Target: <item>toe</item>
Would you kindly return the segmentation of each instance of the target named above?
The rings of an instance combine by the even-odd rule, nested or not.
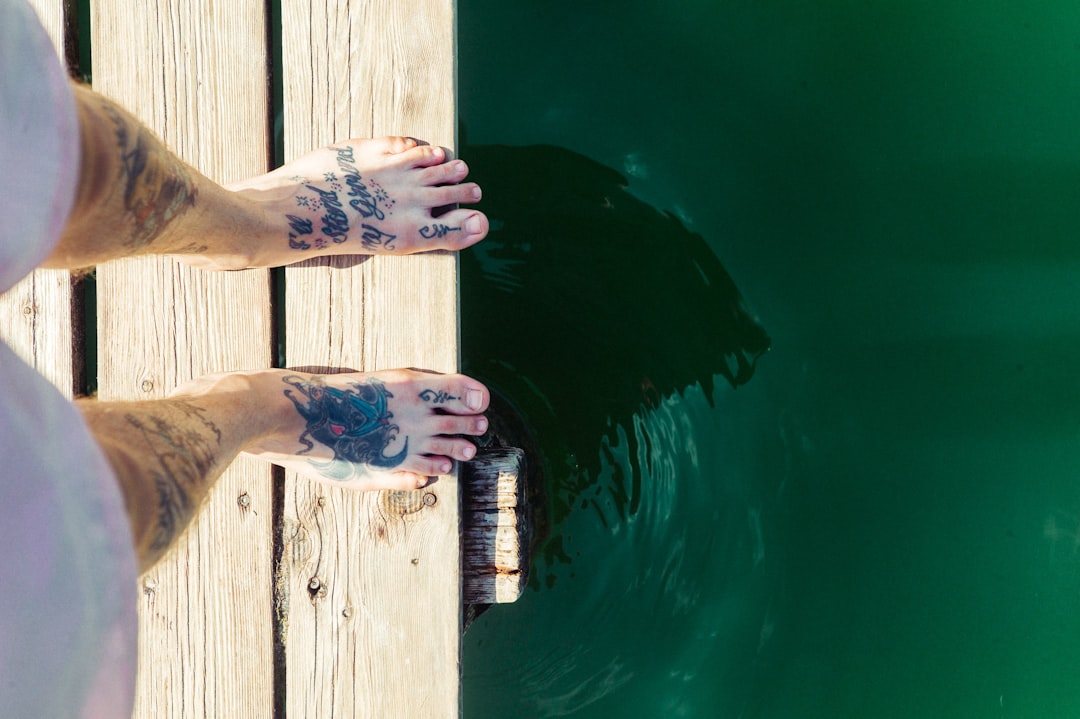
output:
[[[382,151],[386,154],[398,154],[417,147],[418,143],[415,139],[401,136],[389,136],[380,139],[382,146]]]
[[[363,489],[367,490],[409,491],[426,486],[429,482],[428,477],[421,473],[398,471],[400,472],[381,473],[372,477]]]
[[[483,385],[473,380],[469,380],[462,383],[461,388],[461,393],[462,401],[466,410],[473,413],[479,413],[485,411],[489,405],[490,397],[487,388]]]
[[[359,158],[366,158],[370,161],[376,161],[379,156],[394,155],[399,155],[416,147],[418,143],[412,138],[400,136],[387,136],[378,138],[366,139],[354,138],[344,143],[353,147]]]
[[[445,233],[445,248],[452,250],[461,250],[478,242],[488,235],[489,227],[489,221],[484,213],[469,209],[456,209],[438,217],[437,223],[442,226],[451,230]],[[423,236],[429,235],[433,230],[428,229],[421,232]]]
[[[448,458],[460,461],[468,461],[476,455],[476,448],[473,443],[465,439],[445,437],[436,437],[429,440],[421,449],[422,453],[433,458]]]
[[[432,215],[439,221],[445,223],[449,209],[453,209],[455,205],[468,204],[473,204],[481,200],[483,193],[478,185],[473,182],[465,182],[465,185],[449,185],[442,187],[434,187],[424,188],[418,196],[421,206],[431,208]]]
[[[440,165],[445,163],[447,158],[446,152],[443,147],[428,145],[421,145],[410,149],[400,155],[399,159],[410,167],[419,168],[426,168]]]
[[[454,185],[425,188],[421,197],[421,204],[426,207],[435,208],[437,216],[442,217],[441,208],[452,207],[459,204],[472,204],[480,201],[482,197],[482,192],[479,186],[474,183],[466,183],[458,185]]]
[[[482,197],[482,191],[476,183],[463,183],[465,184],[431,187],[425,189],[423,196],[423,205],[432,208],[440,208],[464,203],[469,204],[479,202]]]
[[[464,161],[457,159],[424,168],[420,177],[420,182],[425,185],[432,186],[460,183],[468,174],[468,166]]]
[[[440,410],[445,413],[464,416],[478,415],[487,409],[490,399],[489,392],[483,384],[464,375],[442,375],[439,382],[425,381],[417,387],[418,398],[433,410]],[[442,433],[458,433],[456,431]]]
[[[435,432],[439,435],[467,435],[478,436],[484,434],[488,427],[488,420],[483,415],[439,415],[435,424]]]
[[[449,474],[453,468],[453,462],[449,457],[441,456],[421,456],[416,458],[410,463],[410,467],[417,475],[429,477]]]

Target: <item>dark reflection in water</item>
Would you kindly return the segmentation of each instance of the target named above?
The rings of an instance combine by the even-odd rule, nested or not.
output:
[[[775,553],[766,561],[766,541],[782,486],[761,488],[758,468],[741,466],[767,435],[784,451],[774,425],[766,434],[754,421],[753,396],[747,396],[757,361],[769,348],[770,338],[746,305],[735,283],[702,237],[687,230],[679,220],[631,196],[620,174],[579,154],[557,147],[465,146],[462,152],[485,191],[484,208],[494,222],[491,237],[461,257],[464,368],[513,403],[532,431],[543,467],[552,530],[534,564],[532,590],[517,605],[486,614],[466,635],[466,716],[628,716],[648,702],[648,716],[746,706],[761,657],[775,628]]]
[[[687,230],[673,214],[662,213],[626,192],[626,180],[613,170],[569,150],[551,146],[467,146],[462,149],[475,177],[485,188],[484,208],[494,222],[490,238],[462,257],[462,313],[466,318],[467,370],[490,381],[522,411],[540,436],[551,479],[552,521],[557,525],[593,482],[598,468],[597,442],[603,436],[613,439],[612,423],[626,420],[639,407],[657,407],[663,398],[699,382],[711,403],[714,375],[722,376],[733,388],[750,380],[758,357],[770,347],[767,333],[747,309],[736,285],[702,237]],[[629,476],[617,478],[613,486],[617,510],[622,518],[637,512],[641,478],[636,464]],[[631,437],[631,455],[639,451]]]

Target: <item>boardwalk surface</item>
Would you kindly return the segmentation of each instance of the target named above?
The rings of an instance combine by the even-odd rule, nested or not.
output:
[[[422,492],[358,494],[290,480],[285,485],[284,518],[285,545],[278,582],[289,620],[282,626],[286,664],[286,714],[291,717],[455,717],[459,715],[460,595],[459,504],[456,480],[443,478]],[[282,0],[285,159],[341,138],[405,133],[452,149],[455,141],[453,0],[338,2],[334,0]],[[455,372],[458,361],[456,256],[430,253],[422,257],[327,261],[286,269],[286,353],[289,366],[367,370],[409,366]]]
[[[203,511],[173,553],[142,577],[132,596],[140,605],[140,667],[135,716],[140,717],[359,717],[458,717],[461,609],[459,494],[456,477],[444,477],[423,492],[357,495],[278,475],[266,465],[241,459],[220,480]],[[146,399],[164,396],[180,383],[207,372],[272,366],[276,337],[283,337],[289,367],[368,370],[407,366],[455,372],[458,361],[456,257],[443,253],[417,257],[313,262],[286,270],[284,297],[276,297],[268,270],[215,274],[182,268],[169,259],[123,260],[97,268],[100,399]],[[267,171],[272,161],[267,5],[259,0],[126,2],[91,0],[94,87],[134,111],[179,155],[216,181],[228,182]],[[282,0],[285,152],[287,159],[342,138],[404,133],[453,149],[455,124],[453,0]],[[38,272],[0,299],[0,334],[69,396],[79,391],[81,370],[79,294],[67,273]],[[64,0],[33,0],[59,47],[64,43]],[[275,301],[284,302],[284,326],[275,326]]]

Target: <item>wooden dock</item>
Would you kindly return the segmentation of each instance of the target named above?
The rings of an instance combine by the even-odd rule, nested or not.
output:
[[[229,468],[177,550],[139,579],[139,670],[135,717],[438,718],[460,716],[460,646],[463,607],[461,501],[457,477],[445,477],[421,492],[357,494],[316,485],[247,458]],[[283,338],[289,367],[354,370],[413,367],[452,372],[458,369],[457,259],[448,252],[415,257],[314,261],[285,270],[284,296],[276,292],[271,271],[259,270],[214,274],[186,268],[167,258],[123,260],[97,268],[98,385],[100,400],[161,398],[182,382],[207,372],[272,367],[278,338]],[[130,108],[184,159],[222,184],[268,171],[273,162],[269,8],[263,0],[126,2],[91,0],[93,87]],[[281,0],[285,160],[343,138],[403,134],[455,148],[455,5],[453,0]],[[65,272],[39,271],[0,299],[0,335],[69,396],[82,387],[80,295]],[[59,49],[73,42],[63,0],[33,0]],[[507,600],[520,583],[512,568],[489,593]],[[508,509],[496,501],[493,517]]]

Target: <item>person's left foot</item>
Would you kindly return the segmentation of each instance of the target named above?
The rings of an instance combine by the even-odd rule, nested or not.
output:
[[[312,152],[270,173],[229,187],[259,205],[267,220],[270,235],[257,248],[250,248],[251,266],[279,266],[322,255],[410,254],[432,250],[460,250],[481,240],[488,232],[488,220],[480,211],[455,208],[460,204],[477,203],[482,192],[476,183],[462,183],[469,171],[462,160],[450,160],[443,148],[419,144],[411,138],[389,137],[371,140],[351,140]]]

